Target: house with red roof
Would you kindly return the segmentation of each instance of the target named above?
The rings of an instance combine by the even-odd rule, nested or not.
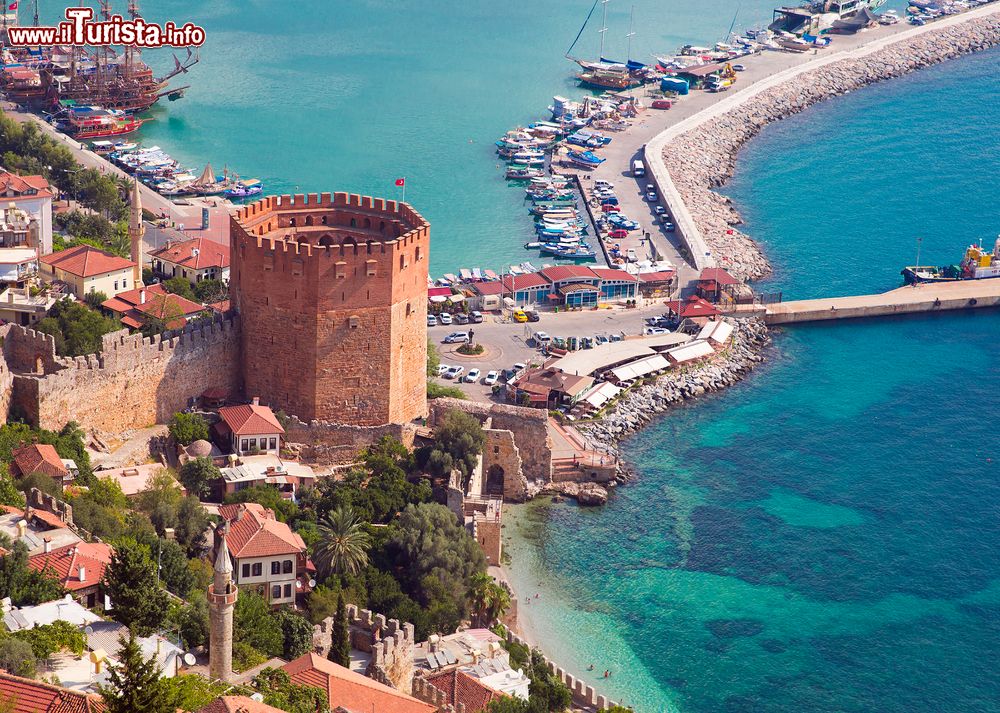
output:
[[[53,189],[42,175],[32,175],[22,176],[6,171],[0,171],[0,200],[6,207],[13,203],[16,207],[28,213],[38,223],[39,235],[39,255],[46,255],[52,252],[53,218]]]
[[[287,672],[294,683],[316,687],[326,691],[331,710],[349,713],[369,713],[373,711],[380,713],[435,713],[439,708],[348,669],[314,653],[307,653],[282,667]]]
[[[10,467],[11,475],[18,478],[24,477],[33,473],[41,473],[50,477],[64,485],[72,482],[78,473],[74,461],[61,458],[53,445],[48,444],[34,443],[22,446],[12,451],[12,461]]]
[[[180,277],[186,279],[193,285],[205,279],[214,279],[228,282],[230,270],[230,248],[228,243],[216,242],[202,237],[175,243],[168,241],[164,247],[149,253],[153,271],[165,278]]]
[[[0,670],[0,706],[5,712],[14,713],[105,713],[106,707],[102,698],[96,694],[86,694],[58,686],[12,675]]]
[[[464,706],[465,713],[479,713],[486,710],[490,703],[506,695],[481,683],[475,678],[455,667],[449,671],[442,672],[426,676],[424,680],[444,694],[444,704],[449,705],[457,710],[459,705]]]
[[[710,318],[716,317],[721,314],[720,310],[703,298],[696,295],[691,295],[685,300],[680,300],[666,301],[667,312],[681,319],[691,319],[700,324],[702,324]]]
[[[259,593],[273,605],[294,604],[297,595],[310,591],[310,583],[316,568],[308,558],[306,546],[302,538],[285,523],[278,521],[272,511],[256,503],[237,503],[220,506],[219,515],[227,521],[229,529],[225,539],[234,566],[233,579],[240,588],[250,588]]]
[[[168,292],[161,284],[155,284],[148,287],[142,287],[118,294],[100,304],[104,309],[120,319],[123,325],[134,330],[140,330],[150,320],[159,320],[164,324],[166,329],[176,330],[184,327],[188,321],[197,317],[207,311],[205,307],[179,295]]]
[[[133,280],[134,262],[88,245],[79,245],[54,253],[40,257],[40,269],[42,277],[49,281],[58,281],[67,284],[71,292],[79,299],[83,299],[87,294],[100,293],[112,297],[135,288]]]
[[[731,291],[742,283],[722,268],[704,268],[699,276],[697,286],[698,295],[712,302],[719,302],[722,298],[723,294]]]
[[[213,427],[219,447],[226,448],[240,456],[259,453],[280,454],[281,439],[285,431],[270,408],[259,404],[259,400],[255,397],[250,404],[223,407],[218,410],[221,420]]]
[[[106,568],[110,565],[112,554],[111,547],[104,543],[80,542],[30,556],[28,560],[28,566],[37,571],[50,571],[81,605],[89,608],[97,605],[100,601],[100,593]]]
[[[202,708],[197,709],[196,713],[284,713],[282,710],[244,696],[221,696]]]

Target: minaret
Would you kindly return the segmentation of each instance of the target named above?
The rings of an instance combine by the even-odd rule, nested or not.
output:
[[[217,550],[214,567],[214,579],[208,590],[208,599],[210,611],[209,652],[209,671],[211,679],[230,682],[233,674],[232,667],[233,621],[234,609],[238,594],[238,589],[232,581],[233,568],[225,538],[227,525],[222,525],[216,530]]]
[[[130,259],[135,265],[133,269],[133,288],[143,287],[142,278],[142,248],[145,229],[142,217],[142,205],[138,178],[135,178],[131,198],[130,215],[128,231],[131,245]]]

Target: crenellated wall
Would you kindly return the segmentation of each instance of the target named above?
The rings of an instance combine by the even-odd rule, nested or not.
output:
[[[413,650],[415,643],[414,624],[400,622],[351,604],[346,606],[351,648],[369,654],[370,658],[366,676],[406,693],[411,691],[414,671]],[[328,655],[334,624],[334,617],[328,617],[314,627],[313,641],[316,652]]]
[[[409,448],[413,447],[415,432],[415,427],[408,424],[389,424],[378,426],[354,426],[324,421],[314,421],[305,423],[293,416],[285,425],[285,446],[305,461],[316,462],[331,465],[355,462],[360,451],[387,436],[399,441]]]
[[[13,368],[10,407],[38,427],[57,430],[70,421],[76,421],[85,429],[115,434],[167,421],[173,413],[186,407],[191,400],[210,388],[221,388],[233,394],[239,393],[240,329],[237,321],[227,320],[189,328],[182,332],[147,338],[122,330],[103,336],[102,353],[70,358],[57,357],[51,337],[20,326],[7,325],[3,341],[3,356]]]
[[[260,397],[262,402],[306,421],[319,420],[361,426],[408,422],[426,414],[426,330],[429,224],[407,204],[344,193],[267,197],[240,210],[231,220],[232,288],[233,304],[242,317],[244,349],[243,376],[248,392]]]

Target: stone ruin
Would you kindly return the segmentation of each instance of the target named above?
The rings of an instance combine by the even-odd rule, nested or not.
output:
[[[369,654],[371,658],[365,676],[408,694],[412,688],[414,669],[413,650],[416,643],[413,624],[401,622],[396,619],[387,619],[383,614],[373,614],[370,610],[360,609],[351,603],[346,608],[351,648]],[[333,617],[328,617],[314,627],[313,643],[316,652],[325,656],[329,652],[335,621]]]

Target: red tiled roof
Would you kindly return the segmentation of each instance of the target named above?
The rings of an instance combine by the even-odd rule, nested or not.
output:
[[[277,433],[284,434],[284,430],[271,410],[266,406],[254,404],[243,404],[236,406],[227,406],[219,409],[219,415],[232,432],[237,435],[253,435]]]
[[[594,273],[603,280],[616,280],[630,282],[638,282],[638,277],[623,270],[619,270],[610,268],[590,268],[593,273]]]
[[[48,553],[41,553],[31,556],[27,564],[33,569],[39,571],[49,568],[60,581],[66,589],[73,591],[95,586],[103,579],[105,568],[111,563],[111,549],[107,544],[82,542],[52,550]],[[80,571],[82,566],[84,577],[81,582]]]
[[[736,285],[741,283],[738,280],[728,273],[725,269],[719,268],[704,268],[699,277],[699,281],[713,281],[720,285]]]
[[[230,245],[213,241],[203,238],[194,238],[159,249],[150,253],[150,256],[168,262],[191,269],[198,270],[214,267],[221,268],[230,267]]]
[[[80,245],[41,257],[39,261],[79,277],[91,277],[121,270],[134,268],[135,263],[107,252],[100,250],[89,245]]]
[[[223,696],[198,709],[195,713],[283,713],[282,710],[254,700],[245,696]]]
[[[161,319],[167,314],[172,318],[165,325],[169,329],[178,329],[184,326],[189,318],[197,315],[206,310],[203,306],[176,294],[170,293],[160,284],[155,284],[148,287],[139,288],[120,293],[102,303],[102,307],[119,315],[123,324],[134,329],[142,328],[146,317]]]
[[[379,713],[434,713],[438,707],[419,700],[352,671],[313,653],[308,653],[283,666],[293,682],[317,687],[327,691],[330,708],[335,710],[340,706],[350,711],[361,713],[372,711]]]
[[[452,291],[450,287],[444,286],[439,287],[429,287],[427,293],[428,297],[439,296],[443,296],[448,297],[452,295]]]
[[[478,713],[485,710],[492,701],[501,698],[504,694],[486,686],[473,677],[457,669],[427,677],[426,681],[438,689],[445,693],[445,703],[454,706],[461,704],[465,706],[466,713]]]
[[[54,446],[47,444],[29,444],[12,451],[13,464],[16,468],[15,475],[27,476],[32,473],[39,472],[54,478],[63,479],[68,476],[68,472]]]
[[[12,713],[99,713],[106,710],[103,700],[97,694],[84,694],[57,686],[11,675],[0,670],[0,701],[8,705],[2,710]]]
[[[9,191],[13,192],[15,196],[1,196],[6,199],[22,197],[29,198],[52,197],[49,183],[43,176],[37,175],[20,176],[3,170],[0,174],[0,195],[5,194]],[[32,189],[35,193],[29,194]]]
[[[592,269],[586,266],[580,265],[560,265],[541,270],[539,274],[543,276],[553,283],[563,280],[576,277],[591,278],[597,277]]]
[[[674,277],[675,272],[671,270],[666,270],[664,271],[641,273],[638,276],[641,282],[665,282],[670,280]]]
[[[503,281],[508,290],[520,290],[529,289],[535,287],[548,286],[549,280],[540,273],[529,273],[521,275],[508,275],[504,276]]]
[[[226,543],[231,555],[235,559],[250,557],[262,557],[304,553],[306,549],[305,543],[299,535],[293,532],[287,524],[277,521],[272,511],[256,503],[237,503],[219,507],[219,514],[229,522],[229,531],[226,537]]]
[[[666,303],[669,309],[673,311],[683,318],[687,318],[713,316],[716,316],[722,313],[714,306],[703,298],[691,295],[686,302],[670,301]]]
[[[227,299],[219,302],[211,303],[207,305],[210,309],[223,314],[229,312],[231,308],[231,301]]]

